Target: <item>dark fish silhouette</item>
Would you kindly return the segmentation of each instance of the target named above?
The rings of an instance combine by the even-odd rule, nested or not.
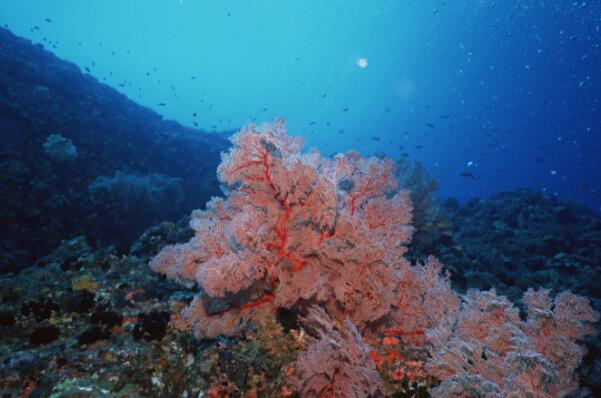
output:
[[[426,127],[427,126],[431,128],[435,128],[435,125],[430,123],[426,123]]]
[[[372,140],[376,141],[380,141],[380,137],[376,136],[372,136]]]
[[[349,108],[347,107],[345,108],[344,109],[343,107],[342,112],[348,112]]]
[[[459,175],[460,177],[464,177],[474,179],[474,180],[476,179],[475,175],[470,172],[460,172]]]
[[[45,21],[51,23],[53,22],[52,19],[48,18],[45,18]]]
[[[163,102],[162,102],[157,105],[159,106],[164,106],[167,104]]]

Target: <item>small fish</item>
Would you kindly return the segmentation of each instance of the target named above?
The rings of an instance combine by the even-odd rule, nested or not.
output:
[[[193,115],[191,116],[196,117],[197,115],[197,113],[193,113]]]
[[[167,104],[163,102],[162,102],[157,105],[159,106],[164,106]]]
[[[427,126],[431,128],[435,128],[435,125],[430,123],[426,123],[426,127]]]
[[[311,127],[311,125],[315,125],[317,123],[315,121],[311,121],[309,124]]]
[[[51,18],[45,18],[45,21],[49,23],[52,23],[53,22]]]
[[[325,98],[326,96],[326,95],[324,92],[321,96],[321,98]]]
[[[473,179],[475,180],[476,178],[474,174],[470,172],[460,172],[459,175],[460,177],[464,177]]]
[[[344,129],[340,129],[338,132],[338,134],[342,134],[345,130]]]
[[[90,69],[88,67],[84,67],[85,71],[89,73],[90,73]]]
[[[376,136],[372,136],[372,138],[371,136],[372,140],[376,141],[380,141],[380,137]]]
[[[266,107],[262,109],[262,112],[267,112],[268,111],[268,107],[267,109]]]
[[[415,145],[414,147],[415,149],[419,149],[423,148],[423,145]]]
[[[350,110],[348,109],[350,108],[346,107],[342,109],[342,112],[347,112]]]

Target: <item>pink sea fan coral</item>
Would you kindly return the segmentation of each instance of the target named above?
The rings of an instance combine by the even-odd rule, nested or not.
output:
[[[457,313],[454,322],[448,326],[451,332],[443,336],[448,338],[446,344],[441,344],[442,338],[429,347],[431,356],[427,370],[443,382],[434,391],[434,396],[455,396],[457,385],[468,386],[462,380],[483,381],[487,389],[501,392],[505,397],[562,397],[577,392],[578,386],[575,371],[583,355],[583,348],[577,344],[577,340],[595,333],[591,323],[598,320],[599,316],[591,307],[587,299],[568,292],[559,293],[553,301],[546,289],[537,291],[530,289],[524,296],[524,302],[528,308],[528,317],[526,321],[520,318],[517,308],[503,296],[498,296],[494,290],[483,292],[472,290],[465,296],[461,311]],[[490,389],[491,384],[496,388]]]
[[[316,151],[301,153],[302,139],[288,136],[283,121],[258,126],[248,125],[232,138],[233,148],[222,157],[218,172],[219,179],[226,185],[226,199],[213,199],[204,211],[193,211],[191,223],[196,235],[188,244],[167,247],[152,260],[151,268],[186,283],[197,282],[205,296],[195,301],[193,308],[181,313],[195,329],[198,336],[212,336],[216,330],[229,336],[241,330],[240,325],[227,321],[232,313],[239,319],[248,319],[247,315],[254,311],[314,304],[323,305],[333,317],[350,320],[360,329],[386,315],[397,300],[399,262],[409,266],[403,257],[414,230],[410,225],[412,208],[408,192],[398,190],[393,171],[394,164],[387,160],[361,157],[358,153],[352,152],[323,160]],[[199,306],[218,298],[226,302],[219,311],[200,310]],[[205,331],[206,325],[220,325]]]

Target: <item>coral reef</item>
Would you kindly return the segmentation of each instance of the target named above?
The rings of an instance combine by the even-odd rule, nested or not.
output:
[[[76,147],[71,140],[66,138],[59,134],[50,134],[47,138],[43,145],[44,151],[48,156],[54,160],[59,161],[71,161],[77,158],[78,155]]]
[[[518,190],[460,204],[450,199],[441,206],[437,198],[437,182],[418,164],[362,157],[355,151],[324,159],[315,151],[303,152],[301,139],[288,136],[282,121],[262,126],[249,125],[233,138],[233,148],[225,154],[214,178],[220,152],[231,148],[222,136],[188,129],[139,106],[68,63],[0,28],[0,225],[0,390],[3,396],[256,397],[336,396],[451,397],[526,397],[601,396],[601,344],[595,336],[601,297],[597,276],[601,262],[601,219],[589,209],[534,191]],[[151,227],[132,243],[148,224],[180,217],[195,208],[190,218]],[[220,182],[225,197],[208,199],[218,194]],[[592,304],[578,293],[593,297]],[[465,295],[450,289],[452,283]]]
[[[323,383],[336,366],[311,375],[310,366],[302,367],[299,361],[320,338],[320,331],[340,343],[355,344],[347,322],[330,316],[319,318],[324,322],[308,321],[311,305],[298,317],[298,311],[282,309],[259,313],[240,331],[240,337],[195,341],[187,331],[181,332],[173,314],[168,325],[167,313],[178,314],[193,298],[195,292],[156,275],[145,264],[164,247],[187,242],[194,234],[185,219],[176,224],[166,222],[148,229],[131,247],[129,256],[110,247],[94,249],[81,237],[65,240],[51,254],[19,273],[0,276],[0,331],[4,335],[0,349],[0,390],[9,396],[92,396],[99,395],[167,397],[171,396],[290,397],[313,380]],[[570,308],[587,308],[584,302],[569,295],[546,300],[545,291],[537,290],[528,294],[532,317],[516,319],[516,309],[507,300],[488,292],[473,292],[464,297],[453,294],[437,260],[430,258],[428,267],[415,268],[405,293],[406,310],[402,322],[412,322],[412,312],[424,316],[416,300],[428,306],[438,306],[438,314],[449,314],[439,327],[409,333],[375,324],[361,331],[361,347],[369,346],[369,355],[380,378],[375,396],[407,397],[448,396],[500,396],[506,385],[485,378],[499,373],[491,370],[501,362],[503,371],[514,380],[521,377],[518,369],[543,371],[542,375],[586,378],[593,397],[601,391],[595,387],[594,363],[576,369],[577,375],[552,363],[573,350],[576,334],[562,335],[561,331],[587,332],[587,321],[575,318],[590,311],[574,312],[572,318],[558,315]],[[499,359],[504,339],[491,339],[495,334],[473,334],[492,322],[497,314],[510,322],[493,328],[507,336],[510,331],[533,348]],[[365,370],[353,369],[345,358],[354,349],[345,345],[341,353],[335,353],[340,371],[373,377],[373,366],[364,355],[365,351],[359,351]],[[545,342],[545,335],[567,350],[551,350],[561,356],[546,358],[548,352],[532,343],[537,340]],[[442,354],[460,337],[465,344],[454,363]],[[440,381],[433,377],[435,356],[445,360],[446,378]],[[468,314],[480,314],[478,323],[467,323]],[[483,376],[467,372],[475,369],[492,371]],[[89,289],[73,290],[83,282]],[[598,352],[593,351],[586,357],[599,358]],[[510,364],[516,371],[507,372]]]
[[[597,276],[601,270],[601,217],[585,206],[572,202],[562,202],[551,195],[526,189],[521,189],[484,198],[471,200],[463,205],[452,199],[445,201],[444,207],[452,226],[452,238],[445,244],[437,245],[432,253],[440,258],[443,263],[453,271],[454,282],[459,288],[476,287],[483,289],[496,288],[499,293],[506,295],[514,302],[521,298],[522,292],[532,286],[543,286],[557,291],[569,290],[601,300],[601,287],[597,281]]]
[[[176,214],[172,209],[181,209],[185,193],[183,179],[156,173],[144,174],[118,171],[113,177],[100,176],[90,183],[88,187],[91,202],[96,206],[103,209],[103,215],[115,222],[111,229],[120,225],[124,229],[132,228],[138,230],[142,229],[150,223],[156,223],[172,217]],[[173,208],[164,206],[165,202],[173,203]]]

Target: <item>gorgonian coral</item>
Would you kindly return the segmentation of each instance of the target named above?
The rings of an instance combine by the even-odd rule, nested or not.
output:
[[[355,151],[324,159],[316,151],[302,152],[302,138],[288,136],[282,120],[260,126],[248,125],[232,138],[233,148],[223,156],[217,172],[227,197],[211,199],[205,210],[193,211],[190,224],[196,234],[189,243],[165,247],[150,263],[151,268],[189,287],[199,285],[200,293],[171,322],[177,328],[191,330],[198,339],[240,334],[249,320],[282,308],[292,308],[302,315],[301,321],[312,336],[306,351],[300,353],[288,382],[305,396],[367,396],[383,388],[378,372],[391,371],[386,378],[398,382],[415,380],[426,371],[443,382],[432,392],[438,396],[454,396],[478,391],[487,396],[562,396],[577,389],[574,371],[583,353],[575,341],[593,332],[589,324],[599,318],[585,299],[565,292],[552,301],[546,291],[529,291],[524,299],[529,308],[529,320],[523,321],[510,301],[494,292],[472,292],[462,298],[453,291],[439,261],[431,257],[421,264],[411,265],[404,257],[413,233],[411,200],[408,191],[400,190],[394,176],[394,164],[386,159],[362,157]],[[396,348],[401,342],[430,356],[427,361],[406,361]],[[380,336],[387,347],[375,347],[372,352],[365,341],[375,341]]]

